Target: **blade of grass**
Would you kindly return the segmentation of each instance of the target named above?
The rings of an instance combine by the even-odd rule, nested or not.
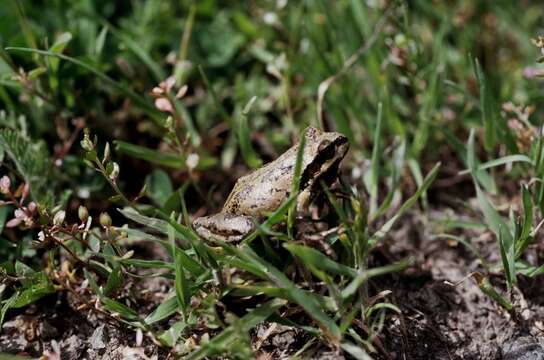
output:
[[[437,163],[433,168],[427,175],[424,180],[422,184],[412,196],[405,202],[401,206],[397,211],[394,216],[390,219],[377,231],[372,235],[372,240],[376,242],[385,236],[400,217],[403,213],[415,204],[423,192],[427,190],[434,180],[436,176],[441,165],[441,163]]]
[[[496,139],[496,134],[494,112],[492,108],[491,95],[487,87],[485,75],[482,70],[478,59],[474,59],[474,71],[479,86],[480,94],[480,107],[482,111],[482,119],[484,127],[484,146],[487,151],[491,151],[495,145]]]
[[[476,189],[477,197],[482,212],[483,212],[485,220],[490,229],[493,231],[499,240],[499,244],[501,249],[501,256],[509,288],[510,288],[515,281],[515,278],[514,239],[510,229],[495,209],[479,186],[475,176],[476,168],[474,144],[474,130],[472,130],[470,134],[467,146],[467,160],[469,168],[473,177],[473,181]]]
[[[251,168],[256,168],[262,166],[262,160],[258,156],[254,150],[251,144],[251,139],[248,124],[248,118],[251,108],[257,97],[253,96],[246,105],[242,112],[238,117],[237,135],[241,153],[247,165]]]
[[[489,278],[485,277],[478,273],[475,273],[473,276],[482,292],[498,303],[504,308],[508,311],[512,311],[513,307],[512,303],[505,297],[498,292],[492,285],[489,281]]]
[[[531,196],[528,187],[524,185],[522,188],[522,200],[524,212],[523,219],[523,224],[520,236],[516,239],[515,248],[515,258],[518,259],[523,253],[532,240],[531,232],[533,227],[533,204]]]
[[[306,131],[304,130],[299,137],[300,141],[299,142],[294,170],[292,188],[291,193],[298,197],[300,187],[300,183],[302,170],[302,166],[304,153],[304,149],[306,145],[306,137],[305,135]],[[289,208],[288,212],[287,225],[288,235],[289,239],[293,239],[293,228],[295,221],[297,204],[295,200]]]
[[[310,264],[315,267],[336,274],[348,276],[353,278],[353,277],[357,276],[357,270],[334,261],[317,250],[309,247],[290,243],[291,244],[282,244],[286,249],[294,255],[300,258],[304,264]]]
[[[371,160],[369,186],[370,201],[370,205],[369,216],[372,218],[375,213],[376,213],[378,205],[378,185],[380,168],[379,163],[380,159],[379,158],[381,145],[380,144],[381,135],[382,119],[382,104],[381,101],[378,105],[378,109],[375,129],[374,132],[374,141]]]
[[[514,155],[510,155],[491,160],[487,162],[479,164],[476,169],[478,171],[484,170],[495,167],[499,166],[513,163],[518,162],[533,164],[532,159],[525,155],[521,154]],[[470,169],[465,170],[461,171],[457,174],[461,175],[470,174]]]
[[[354,295],[364,282],[371,278],[383,275],[394,272],[399,272],[412,265],[414,259],[408,258],[401,261],[388,265],[380,267],[377,267],[360,272],[358,274],[342,291],[341,294],[342,299],[346,300],[347,299]]]
[[[441,126],[436,126],[435,129],[443,133],[445,137],[457,154],[460,159],[465,163],[465,166],[469,167],[468,163],[467,154],[467,150],[465,144],[460,141],[452,132],[445,127]],[[493,195],[497,193],[497,187],[493,178],[484,170],[477,170],[475,174],[477,179],[480,184],[488,193]],[[476,165],[479,165],[479,161],[475,156],[474,160]]]

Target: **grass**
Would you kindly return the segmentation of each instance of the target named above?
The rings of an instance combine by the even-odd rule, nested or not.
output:
[[[537,242],[544,206],[544,162],[540,79],[524,73],[538,73],[538,47],[531,44],[540,25],[543,11],[536,5],[504,0],[499,7],[485,1],[460,1],[428,5],[426,1],[371,2],[347,1],[256,2],[250,7],[213,1],[183,3],[151,0],[124,4],[65,1],[32,4],[11,0],[0,11],[0,17],[18,20],[0,23],[0,157],[2,164],[0,223],[0,323],[15,310],[39,302],[52,293],[73,294],[83,308],[146,333],[149,338],[180,356],[196,359],[223,354],[244,358],[252,356],[252,328],[270,321],[298,328],[305,334],[308,345],[296,350],[309,353],[327,345],[362,360],[380,353],[380,335],[388,314],[400,311],[388,295],[396,289],[382,288],[370,279],[385,278],[414,265],[414,254],[383,263],[374,253],[394,237],[396,226],[410,210],[428,218],[430,209],[451,210],[460,217],[449,220],[455,230],[472,196],[480,206],[470,219],[495,235],[501,262],[491,264],[468,239],[454,231],[433,234],[465,244],[481,263],[474,278],[484,293],[508,311],[516,312],[511,298],[519,277],[539,277],[544,265],[529,262],[525,252]],[[323,189],[322,221],[330,231],[312,233],[317,240],[310,243],[297,229],[295,201],[303,171],[299,153],[291,196],[239,245],[205,243],[191,228],[192,216],[218,211],[237,177],[271,160],[289,147],[308,125],[339,131],[348,137],[351,149],[343,163],[339,185]],[[170,288],[165,301],[148,310],[138,307],[138,299],[123,289],[153,276],[166,279]],[[469,184],[472,178],[473,195],[459,197],[457,188],[434,187],[435,181],[460,181]],[[167,255],[154,259],[133,244],[151,243]],[[437,193],[443,191],[457,198],[461,206],[437,203]],[[195,333],[210,337],[191,348],[186,345]],[[217,304],[238,304],[221,313]]]

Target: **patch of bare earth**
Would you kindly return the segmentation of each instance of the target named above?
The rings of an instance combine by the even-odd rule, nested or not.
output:
[[[379,356],[394,359],[499,359],[544,360],[544,282],[540,279],[535,280],[520,278],[519,289],[514,292],[513,301],[516,309],[515,313],[508,313],[483,293],[473,279],[467,276],[473,272],[482,270],[475,256],[462,245],[442,240],[431,240],[427,220],[413,213],[392,237],[391,252],[398,254],[415,254],[417,258],[416,268],[401,274],[397,274],[389,285],[393,292],[393,302],[402,310],[402,314],[390,317],[383,335],[387,353]],[[499,261],[496,241],[491,234],[465,230],[463,234],[468,237],[484,257],[490,261]],[[501,290],[506,287],[498,275],[490,280]]]

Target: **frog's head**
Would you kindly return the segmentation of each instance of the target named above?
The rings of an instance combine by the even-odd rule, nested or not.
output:
[[[341,161],[344,157],[349,147],[348,139],[342,134],[335,132],[324,132],[313,127],[309,127],[306,132],[306,143],[305,145],[303,170],[301,182],[301,189],[312,186],[322,180],[328,183],[332,182],[336,179],[339,165]]]

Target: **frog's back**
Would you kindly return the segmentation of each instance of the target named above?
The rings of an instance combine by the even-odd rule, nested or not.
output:
[[[295,158],[291,153],[296,153],[296,147],[293,147],[276,160],[238,179],[223,208],[223,212],[251,216],[261,216],[264,212],[275,211],[283,202],[288,197],[291,190]]]

